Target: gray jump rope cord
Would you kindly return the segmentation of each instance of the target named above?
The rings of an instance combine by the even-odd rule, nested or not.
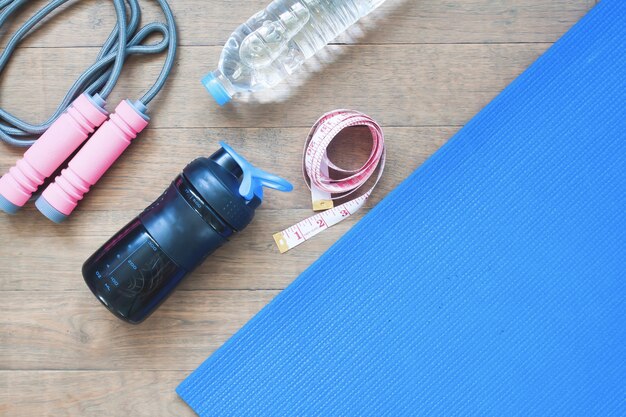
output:
[[[121,74],[126,57],[133,54],[140,55],[158,54],[167,49],[167,53],[163,67],[157,79],[150,89],[139,99],[145,106],[156,96],[163,87],[173,67],[177,45],[177,37],[176,26],[173,14],[166,0],[155,0],[161,8],[167,23],[152,22],[138,29],[141,18],[141,10],[137,0],[113,0],[117,18],[117,23],[102,47],[94,63],[77,78],[51,117],[42,124],[31,124],[16,117],[0,108],[0,140],[11,145],[25,147],[32,145],[36,140],[65,110],[74,99],[84,92],[92,95],[98,92],[102,98],[106,99],[115,86]],[[53,0],[28,19],[15,33],[8,42],[0,57],[0,74],[5,67],[19,43],[30,34],[43,19],[69,0]],[[0,29],[14,13],[29,0],[0,0]],[[147,45],[141,43],[154,32],[160,34],[162,38],[159,42]]]

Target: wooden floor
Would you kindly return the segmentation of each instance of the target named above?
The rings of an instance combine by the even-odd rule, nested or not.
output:
[[[303,71],[271,93],[219,109],[199,83],[201,76],[216,66],[223,42],[236,26],[265,5],[266,0],[170,0],[179,23],[180,47],[176,67],[166,88],[151,105],[152,124],[89,195],[66,224],[52,225],[30,206],[13,217],[0,214],[0,415],[10,417],[61,416],[193,416],[193,412],[173,392],[177,384],[289,283],[362,216],[363,212],[282,256],[273,245],[272,234],[311,214],[310,200],[300,174],[301,149],[310,125],[324,112],[338,107],[359,109],[382,123],[386,135],[389,161],[384,177],[368,205],[368,209],[406,177],[594,5],[596,0],[389,0],[375,13],[326,50]],[[270,191],[253,224],[201,266],[151,318],[139,326],[126,325],[107,312],[88,291],[79,272],[83,261],[120,227],[156,198],[188,161],[216,150],[218,140],[226,140],[260,167],[280,172],[297,186],[290,195]],[[49,114],[78,73],[91,63],[114,22],[111,2],[75,1],[63,16],[51,22],[26,41],[0,79],[0,106],[32,120],[41,120]],[[136,97],[148,88],[161,66],[160,59],[131,59],[110,103],[125,97]],[[0,171],[5,172],[22,152],[0,144]]]

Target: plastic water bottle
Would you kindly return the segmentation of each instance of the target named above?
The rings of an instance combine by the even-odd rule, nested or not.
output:
[[[242,92],[255,92],[275,85],[302,65],[305,60],[313,55],[350,26],[384,2],[386,0],[275,0],[263,10],[254,15],[231,35],[225,45],[220,58],[218,69],[204,77],[202,82],[218,103],[222,105],[229,101],[235,94]]]

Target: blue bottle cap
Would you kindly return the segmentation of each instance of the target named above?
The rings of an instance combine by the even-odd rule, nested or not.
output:
[[[202,79],[202,83],[209,92],[220,106],[222,106],[230,101],[232,97],[230,96],[228,92],[214,74],[215,73],[210,73]]]

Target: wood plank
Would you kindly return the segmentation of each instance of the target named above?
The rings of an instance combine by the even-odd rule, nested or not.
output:
[[[188,47],[181,50],[176,68],[165,90],[155,99],[152,114],[152,128],[199,127],[262,127],[309,126],[325,111],[335,108],[356,108],[374,117],[385,126],[439,126],[462,125],[486,104],[545,50],[550,44],[500,44],[490,45],[338,45],[328,49],[329,55],[321,58],[316,68],[315,61],[303,71],[269,91],[237,100],[221,109],[198,82],[202,75],[212,69],[217,62],[220,49],[216,47]],[[42,120],[53,110],[73,80],[67,74],[78,74],[97,49],[92,48],[70,49],[22,49],[19,59],[12,61],[0,83],[0,106],[30,120]],[[112,109],[124,97],[138,97],[140,92],[146,90],[161,68],[160,60],[148,59],[144,61],[130,60],[132,64],[124,74],[110,100]]]
[[[193,417],[197,415],[173,392],[176,386],[189,373],[185,371],[123,371],[87,371],[67,372],[45,371],[0,371],[0,415],[10,417],[106,417],[126,415],[136,417],[174,416],[185,417]]]
[[[3,292],[0,301],[0,332],[2,339],[0,346],[0,370],[89,370],[93,369],[112,370],[193,370],[211,353],[220,346],[276,295],[278,291],[180,291],[173,294],[150,319],[139,325],[126,324],[108,312],[81,282],[81,288],[75,291],[50,291],[45,293],[25,291]]]
[[[310,195],[301,177],[301,160],[302,144],[309,129],[303,128],[279,129],[150,129],[87,196],[69,221],[59,226],[48,221],[30,205],[16,216],[0,216],[0,235],[9,237],[11,243],[0,245],[0,290],[50,290],[52,278],[56,290],[71,290],[84,285],[80,276],[81,265],[93,251],[155,199],[189,161],[216,148],[215,139],[224,138],[257,165],[269,170],[277,170],[295,185],[295,190],[287,194],[269,191],[253,223],[225,247],[219,250],[182,285],[187,289],[268,289],[283,288],[351,227],[370,207],[378,202],[417,167],[455,132],[456,128],[385,128],[389,161],[382,179],[366,207],[361,212],[284,255],[279,255],[271,235],[313,214],[311,210]],[[345,146],[341,150],[344,160],[363,161],[370,148],[352,149]],[[0,167],[7,167],[14,163],[18,152],[0,154]],[[175,158],[172,154],[172,134],[177,136]],[[339,143],[350,144],[350,137],[338,139]]]
[[[396,44],[401,43],[486,43],[509,42],[553,42],[595,4],[594,0],[503,0],[496,2],[485,0],[455,0],[443,2],[436,0],[388,0],[380,8],[338,39],[336,43]],[[236,27],[268,4],[270,0],[249,0],[232,7],[232,2],[227,0],[215,0],[208,8],[205,0],[187,0],[170,2],[178,22],[181,45],[210,45],[221,46]],[[39,47],[100,46],[115,24],[115,14],[111,2],[70,2],[69,10],[47,24],[23,44],[28,47]],[[141,1],[144,11],[144,22],[163,19],[152,2]],[[9,33],[13,33],[16,27],[45,2],[41,1],[32,1],[32,6],[20,15],[13,26],[8,28]],[[75,36],[76,33],[88,33],[88,36]]]

